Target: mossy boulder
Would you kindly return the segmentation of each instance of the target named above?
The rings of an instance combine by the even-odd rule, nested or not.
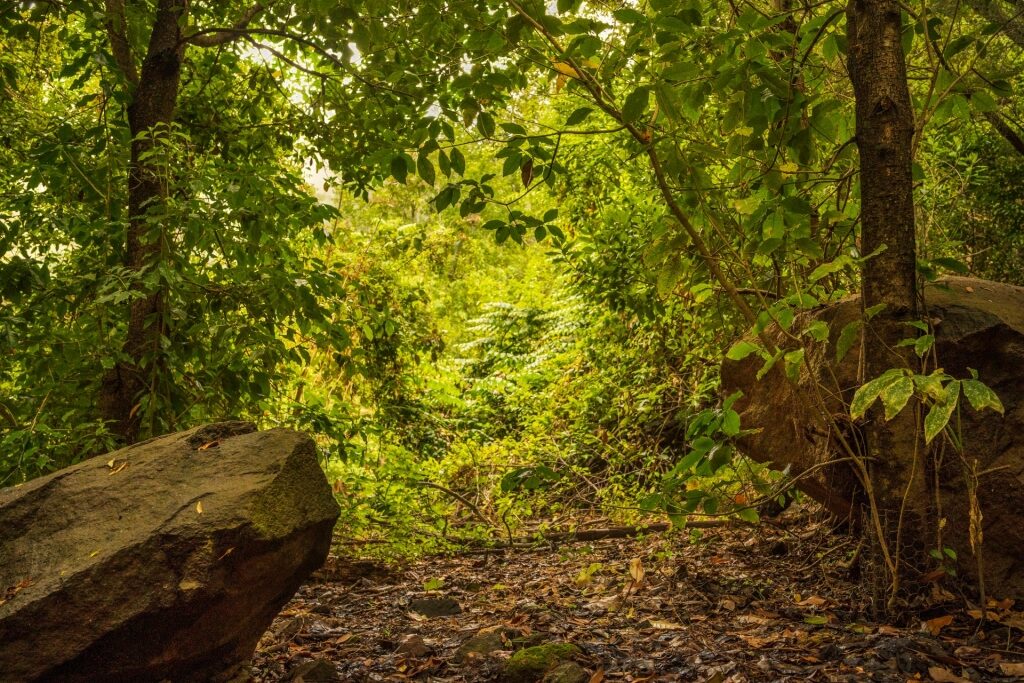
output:
[[[571,662],[572,658],[580,655],[581,651],[577,646],[570,643],[559,642],[534,646],[517,651],[507,662],[504,669],[502,680],[511,683],[534,683],[538,681],[548,681],[555,680],[564,682],[576,680],[563,677],[568,672],[562,671],[563,678],[550,679],[549,676],[555,674],[566,662]]]
[[[932,507],[933,523],[906,531],[919,549],[948,545],[960,554],[959,575],[977,582],[977,563],[973,560],[970,527],[973,519],[968,472],[972,466],[979,472],[977,494],[984,545],[984,582],[989,595],[1024,600],[1024,446],[1024,288],[972,278],[950,277],[924,288],[927,316],[933,327],[938,365],[956,379],[969,379],[974,371],[997,394],[1005,408],[1005,415],[991,410],[975,411],[963,397],[955,417],[966,451],[966,462],[950,451],[944,458],[928,459],[927,481],[937,483],[924,500],[905,501],[903,489],[875,492],[884,514],[897,514],[904,504],[920,509]],[[848,441],[859,441],[858,426],[847,422],[848,404],[860,382],[860,356],[857,343],[839,362],[835,361],[842,331],[861,319],[861,301],[854,297],[801,314],[786,335],[773,327],[765,331],[782,347],[791,348],[791,338],[817,321],[827,323],[830,334],[827,344],[806,343],[806,361],[794,383],[775,370],[758,379],[763,362],[756,354],[723,363],[721,374],[723,394],[743,393],[734,406],[740,415],[744,433],[739,444],[745,456],[789,470],[803,490],[841,517],[857,516],[865,502],[855,471],[842,459],[833,463],[842,452],[837,432],[823,424],[813,402],[805,397],[822,393],[828,413],[838,417],[841,430]]]
[[[318,462],[314,442],[306,435],[282,429],[259,432],[250,423],[219,423],[154,439],[82,463],[17,487],[0,490],[0,670],[3,681],[46,680],[72,683],[90,681],[214,681],[230,679],[252,653],[261,634],[309,574],[325,561],[339,509]]]

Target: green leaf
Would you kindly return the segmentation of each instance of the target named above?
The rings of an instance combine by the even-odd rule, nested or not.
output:
[[[756,375],[756,379],[759,381],[770,372],[773,367],[782,356],[782,350],[778,351],[764,362]]]
[[[665,296],[671,294],[684,272],[683,265],[681,259],[677,257],[673,257],[668,259],[663,267],[659,270],[657,281],[657,288],[660,295]]]
[[[577,125],[585,121],[594,110],[588,107],[581,107],[570,114],[565,123],[566,126],[572,126]]]
[[[952,258],[946,258],[937,258],[932,260],[932,264],[961,275],[966,275],[969,271],[969,267],[959,260]]]
[[[843,270],[853,264],[853,259],[845,255],[837,258],[830,262],[820,265],[814,269],[808,277],[809,281],[815,282],[827,276]]]
[[[728,436],[736,436],[740,430],[740,418],[737,412],[730,409],[724,411],[721,428],[723,433]]]
[[[696,450],[691,450],[672,470],[680,474],[690,471],[705,455],[706,451]]]
[[[757,345],[745,340],[741,340],[732,346],[725,356],[730,360],[739,361],[744,359],[754,352],[760,352],[760,347]]]
[[[934,335],[926,334],[917,338],[914,342],[914,349],[917,356],[922,357],[931,349],[935,341]]]
[[[788,352],[784,355],[785,367],[786,373],[790,380],[795,382],[799,377],[799,372],[804,359],[805,350],[802,348]]]
[[[629,94],[624,103],[621,111],[624,120],[630,123],[636,123],[648,108],[650,96],[650,89],[646,86],[642,86]]]
[[[872,319],[886,308],[887,305],[884,303],[880,303],[865,309],[865,318],[870,321]]]
[[[841,331],[836,346],[836,363],[842,361],[858,338],[864,321],[856,320],[845,325]]]
[[[478,130],[483,137],[490,138],[494,135],[496,126],[493,116],[486,112],[480,112],[477,118],[476,126]]]
[[[887,371],[880,376],[866,383],[857,389],[850,406],[850,414],[853,419],[857,419],[863,416],[884,390],[904,376],[904,370],[894,368]]]
[[[811,322],[803,333],[818,342],[823,342],[827,340],[829,335],[829,326],[825,322],[818,320]]]
[[[390,171],[392,176],[400,183],[405,184],[407,180],[408,172],[408,165],[404,156],[400,155],[393,157],[390,164]]]
[[[752,523],[757,523],[761,520],[756,509],[752,508],[742,508],[736,511],[736,515],[742,520]]]
[[[946,374],[940,370],[936,370],[932,375],[915,375],[913,378],[917,391],[922,395],[935,400],[942,400],[945,395],[945,391],[942,386],[942,379]]]
[[[527,130],[522,125],[511,122],[500,123],[500,127],[506,132],[515,135],[520,135],[524,136],[527,134]]]
[[[433,163],[430,160],[426,154],[420,154],[417,159],[417,174],[429,185],[433,185],[436,179],[436,174]]]
[[[928,445],[947,425],[956,407],[959,397],[960,381],[952,381],[946,387],[946,394],[945,399],[932,405],[925,419],[925,440]]]
[[[905,406],[914,392],[914,382],[909,376],[904,376],[884,388],[879,395],[885,409],[885,420],[892,420]]]
[[[963,393],[972,407],[976,410],[992,409],[1001,414],[1004,414],[1004,408],[997,394],[987,385],[976,379],[967,379],[961,381]]]
[[[466,160],[462,152],[457,148],[453,147],[450,151],[451,166],[454,171],[460,175],[464,175],[466,170]]]

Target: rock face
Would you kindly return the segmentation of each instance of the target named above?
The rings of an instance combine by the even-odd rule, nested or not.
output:
[[[4,681],[217,681],[232,678],[253,651],[258,639],[303,580],[326,559],[339,510],[317,460],[314,445],[308,436],[282,428],[258,433],[251,424],[235,422],[210,425],[144,442],[85,462],[14,488],[0,490],[0,678]]]
[[[983,519],[986,588],[991,595],[1024,599],[1024,288],[969,278],[951,278],[926,288],[927,315],[935,327],[938,364],[955,378],[969,378],[971,368],[997,393],[1005,407],[1005,417],[991,411],[976,412],[961,398],[962,435],[968,458],[977,458],[980,475],[978,493]],[[832,415],[847,415],[840,398],[848,403],[857,387],[858,345],[854,346],[841,363],[835,364],[835,345],[842,327],[861,316],[859,299],[852,299],[809,313],[798,325],[818,319],[830,324],[831,336],[828,345],[809,346],[807,351],[813,371],[803,370],[797,383],[788,382],[781,372],[770,372],[759,382],[755,379],[762,362],[753,355],[739,362],[726,361],[721,371],[724,392],[744,391],[744,396],[736,405],[744,428],[761,430],[742,439],[741,450],[756,460],[790,467],[794,475],[832,460],[839,452],[834,435],[821,430],[809,404],[798,394],[811,392],[812,381],[819,381]],[[937,494],[945,524],[942,543],[958,550],[958,571],[972,579],[978,578],[968,539],[969,509],[961,460],[948,448],[937,473]],[[859,506],[856,480],[845,466],[837,465],[822,469],[804,482],[803,489],[841,515]],[[909,533],[934,548],[935,529],[913,529]]]

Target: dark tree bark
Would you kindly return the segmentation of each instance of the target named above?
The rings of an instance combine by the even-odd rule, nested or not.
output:
[[[865,373],[868,380],[891,368],[911,365],[913,357],[896,346],[909,333],[905,321],[917,318],[918,303],[912,165],[914,118],[901,39],[901,15],[898,0],[850,0],[847,10],[848,66],[856,100],[856,136],[860,157],[861,213],[861,252],[866,255],[882,250],[867,261],[862,270],[862,300],[866,309],[884,303],[884,311],[870,322],[865,339]],[[926,537],[931,529],[923,444],[918,432],[915,404],[914,400],[893,421],[885,422],[879,410],[869,416],[865,438],[870,465],[868,491],[875,498],[878,523],[865,525],[870,533],[880,528],[883,536],[872,540],[889,551],[874,554],[868,576],[876,606],[888,611],[894,609],[897,592],[927,555]]]
[[[126,238],[125,265],[138,274],[155,265],[166,251],[168,237],[166,228],[158,214],[167,195],[166,179],[145,157],[153,145],[148,133],[172,123],[178,95],[182,62],[185,46],[181,31],[188,9],[188,0],[159,0],[148,47],[128,110],[129,126],[132,137],[128,184],[129,225]],[[145,394],[159,392],[160,364],[160,337],[164,330],[166,300],[158,289],[131,303],[127,333],[123,351],[127,357],[104,376],[99,403],[102,417],[111,422],[113,431],[127,444],[137,440],[140,427],[139,403]],[[130,83],[132,66],[130,61],[120,65]],[[115,31],[111,29],[111,42],[116,47],[120,43]],[[119,61],[132,59],[122,47]]]

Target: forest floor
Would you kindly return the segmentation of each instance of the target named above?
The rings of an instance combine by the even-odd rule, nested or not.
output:
[[[755,681],[1024,681],[1024,614],[1009,603],[991,602],[985,623],[976,610],[935,583],[932,594],[915,605],[911,622],[900,626],[874,623],[863,618],[864,592],[844,564],[857,545],[805,511],[789,513],[769,524],[703,530],[700,540],[685,534],[666,534],[491,553],[425,558],[401,569],[333,556],[282,611],[259,645],[251,673],[256,681],[548,681],[560,683],[598,683],[602,681],[698,681],[716,683]]]

